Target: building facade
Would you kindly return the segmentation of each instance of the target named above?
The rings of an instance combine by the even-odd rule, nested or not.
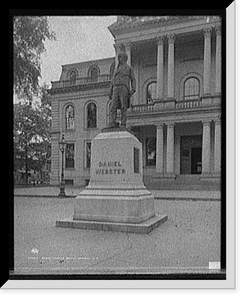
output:
[[[67,184],[80,185],[86,185],[90,177],[90,149],[91,141],[108,123],[110,102],[108,97],[110,82],[117,62],[117,53],[124,50],[128,55],[128,63],[133,67],[137,84],[136,91],[131,100],[132,107],[127,111],[127,124],[143,144],[144,181],[172,181],[178,178],[187,176],[209,181],[219,181],[221,174],[221,25],[220,16],[187,16],[133,17],[119,16],[116,22],[108,27],[115,40],[115,48],[116,56],[98,60],[71,64],[62,66],[62,73],[59,81],[53,82],[50,90],[52,106],[52,141],[51,184],[59,184],[61,167],[61,154],[59,150],[59,141],[63,133],[67,143],[65,154],[65,180]]]

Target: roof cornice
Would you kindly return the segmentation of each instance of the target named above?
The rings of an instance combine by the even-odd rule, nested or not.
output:
[[[57,94],[69,93],[72,92],[85,91],[98,89],[109,88],[110,84],[110,81],[106,81],[104,82],[94,83],[79,85],[75,85],[67,87],[51,88],[52,89],[48,90],[48,93],[52,95]]]
[[[115,35],[123,33],[130,30],[134,31],[135,30],[139,30],[143,29],[147,27],[157,27],[160,25],[168,25],[183,22],[198,20],[203,20],[206,22],[211,22],[211,20],[218,20],[221,18],[218,16],[190,16],[186,15],[188,16],[159,16],[149,17],[151,16],[146,17],[142,16],[143,17],[132,17],[126,16],[118,17],[117,21],[108,27],[109,30],[114,37],[115,37]]]

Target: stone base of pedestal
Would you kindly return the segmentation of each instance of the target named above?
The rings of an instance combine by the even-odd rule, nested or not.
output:
[[[134,187],[129,184],[119,185],[107,185],[91,184],[85,189],[75,198],[75,206],[73,218],[75,220],[83,220],[109,222],[120,222],[139,223],[155,216],[154,197],[143,185],[135,186]]]
[[[165,215],[161,216],[156,216],[144,221],[144,222],[136,224],[132,223],[109,222],[95,221],[88,221],[67,219],[67,220],[56,221],[56,227],[71,228],[91,230],[115,231],[142,234],[146,234],[150,233],[153,229],[157,228],[160,224],[164,223],[169,218]]]
[[[74,212],[72,220],[62,220],[56,222],[56,226],[63,227],[87,229],[108,230],[141,233],[148,233],[162,223],[167,220],[167,216],[156,216],[153,196],[143,184],[142,149],[142,145],[129,129],[123,128],[106,128],[92,140],[91,153],[92,159],[91,163],[90,182],[88,186],[83,190],[79,194],[75,199]]]

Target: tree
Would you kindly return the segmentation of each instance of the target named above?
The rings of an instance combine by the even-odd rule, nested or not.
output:
[[[40,58],[41,54],[45,51],[44,43],[45,39],[55,39],[55,33],[50,30],[47,17],[43,16],[15,16],[13,20],[13,54],[14,74],[13,78],[14,82],[14,91],[19,98],[27,99],[31,103],[33,95],[37,95],[39,88],[39,78],[41,77]]]
[[[25,169],[26,184],[28,181],[28,174],[29,170],[41,171],[51,154],[50,132],[51,124],[51,107],[48,93],[44,85],[41,89],[41,102],[39,106],[34,107],[33,105],[26,103],[20,103],[14,104],[14,120],[13,127],[14,135],[13,133],[14,141],[14,171],[18,170]]]

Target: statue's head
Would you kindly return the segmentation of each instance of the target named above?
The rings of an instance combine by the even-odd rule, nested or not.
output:
[[[128,56],[126,52],[120,52],[118,55],[118,61],[121,62],[126,62],[128,58]]]

